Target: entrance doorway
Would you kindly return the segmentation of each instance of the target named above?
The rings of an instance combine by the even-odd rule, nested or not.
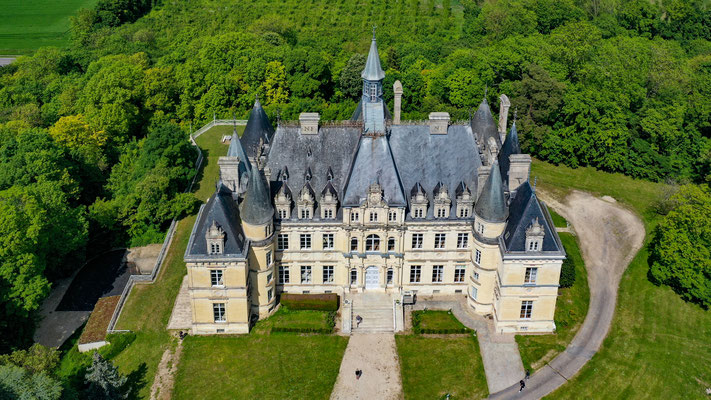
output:
[[[365,284],[365,289],[375,289],[379,288],[379,270],[376,266],[371,266],[366,269]]]

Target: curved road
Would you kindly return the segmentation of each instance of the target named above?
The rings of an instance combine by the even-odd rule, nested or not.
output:
[[[584,192],[574,191],[566,197],[564,203],[560,203],[547,194],[539,190],[537,194],[572,224],[578,237],[586,265],[590,290],[590,304],[584,323],[566,350],[530,377],[526,382],[526,388],[520,394],[518,384],[491,395],[491,399],[539,399],[550,393],[567,382],[586,364],[599,349],[610,328],[615,310],[619,282],[627,266],[642,245],[645,234],[644,225],[634,213],[618,205],[610,198],[606,201]]]

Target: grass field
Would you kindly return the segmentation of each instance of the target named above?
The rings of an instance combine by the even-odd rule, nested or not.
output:
[[[563,288],[559,290],[559,296],[557,300],[555,313],[556,333],[551,335],[520,335],[516,336],[524,368],[534,371],[540,368],[566,348],[575,335],[582,324],[587,314],[590,296],[585,266],[575,236],[568,233],[560,233],[559,235],[564,246],[567,254],[574,262],[576,275],[575,283],[569,288]]]
[[[68,44],[70,23],[69,17],[75,14],[81,8],[91,8],[98,0],[3,0],[2,5],[2,23],[0,23],[0,55],[12,55],[25,54],[44,46],[63,46]]]
[[[705,311],[696,305],[685,302],[668,287],[652,285],[647,278],[648,268],[648,252],[645,245],[631,263],[621,280],[616,312],[610,332],[601,349],[574,379],[548,397],[557,399],[594,398],[615,399],[619,398],[708,399],[703,389],[711,386],[711,311]],[[572,169],[535,161],[532,172],[541,187],[561,194],[570,189],[579,189],[602,195],[610,195],[640,215],[649,234],[660,219],[652,207],[664,188],[662,184],[636,180],[617,174],[602,173],[591,168]]]
[[[442,338],[425,337],[416,335],[395,335],[400,362],[404,396],[405,400],[424,400],[443,399],[448,392],[451,396],[451,400],[466,399],[478,399],[485,398],[488,394],[488,388],[480,353],[478,341],[475,336]]]
[[[309,310],[287,310],[283,305],[280,309],[267,319],[257,323],[253,330],[256,332],[267,333],[273,328],[287,328],[310,329],[330,329],[328,321],[329,312]]]
[[[450,311],[423,310],[423,311],[412,311],[413,325],[414,329],[416,324],[420,329],[429,330],[454,330],[466,328]]]

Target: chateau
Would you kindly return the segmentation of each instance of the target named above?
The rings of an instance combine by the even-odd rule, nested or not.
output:
[[[498,332],[554,332],[554,315],[561,265],[566,255],[544,204],[538,200],[529,179],[531,157],[520,152],[515,120],[506,135],[509,100],[502,94],[498,127],[485,98],[467,124],[452,124],[448,113],[432,111],[427,122],[401,122],[400,113],[403,88],[399,81],[394,84],[394,109],[392,115],[383,99],[383,73],[374,36],[363,73],[363,94],[350,122],[322,124],[317,113],[301,113],[298,123],[280,123],[275,130],[257,99],[242,137],[232,136],[227,156],[219,158],[220,178],[216,191],[199,212],[185,255],[192,316],[192,331],[197,334],[246,333],[254,319],[268,317],[277,305],[278,293],[340,293],[378,292],[398,295],[407,290],[422,295],[464,295],[474,313],[492,317]]]

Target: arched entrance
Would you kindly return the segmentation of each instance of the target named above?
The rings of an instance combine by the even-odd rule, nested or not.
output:
[[[379,270],[377,266],[371,266],[366,269],[365,280],[365,290],[375,289],[379,288]]]

